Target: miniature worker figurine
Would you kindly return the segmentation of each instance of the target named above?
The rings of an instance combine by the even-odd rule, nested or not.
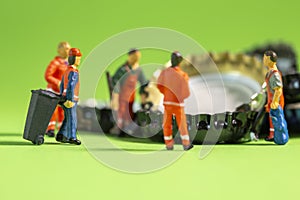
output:
[[[69,64],[68,68],[64,74],[61,82],[60,91],[61,94],[66,100],[63,105],[64,114],[65,116],[61,127],[56,137],[57,142],[69,143],[79,145],[81,144],[81,141],[77,139],[76,135],[77,127],[77,117],[76,113],[77,103],[79,99],[78,94],[79,96],[79,73],[78,68],[80,64],[82,54],[79,49],[75,48],[70,48],[68,60]]]
[[[126,134],[122,130],[131,123],[134,116],[133,109],[133,105],[135,98],[136,85],[138,81],[140,84],[139,92],[141,96],[142,104],[146,99],[146,93],[144,89],[148,83],[143,72],[139,66],[139,62],[141,57],[141,52],[137,49],[131,49],[128,53],[128,59],[125,64],[122,65],[117,71],[112,78],[112,83],[113,81],[114,88],[112,96],[112,101],[111,103],[112,109],[117,111],[117,126],[119,136],[123,136]]]
[[[64,73],[67,69],[68,64],[67,60],[69,51],[70,50],[70,46],[68,42],[60,42],[58,45],[58,50],[57,48],[58,55],[51,61],[46,70],[44,76],[48,84],[47,85],[47,90],[51,91],[58,94],[60,93],[60,85],[62,77]],[[54,137],[55,135],[55,128],[60,129],[64,116],[63,109],[59,106],[58,105],[54,112],[49,123],[46,133],[49,137]]]
[[[188,150],[194,147],[190,142],[190,140],[187,128],[186,117],[184,110],[184,101],[190,94],[188,82],[189,78],[187,74],[180,69],[180,63],[182,62],[183,58],[179,52],[176,51],[171,54],[171,67],[163,70],[160,75],[157,82],[157,86],[159,90],[164,96],[163,104],[164,106],[164,110],[163,129],[165,145],[167,150],[173,150],[173,146],[174,142],[172,134],[172,119],[175,115],[176,120],[180,133],[184,150]]]
[[[277,109],[280,105],[283,110],[284,106],[284,100],[282,88],[283,86],[281,76],[281,74],[278,69],[276,65],[277,60],[277,56],[275,52],[273,51],[267,51],[264,53],[263,62],[264,66],[266,66],[268,70],[265,81],[267,85],[267,99],[266,112],[270,113],[270,109]],[[272,121],[271,115],[270,114],[269,121],[270,126],[269,135],[264,139],[267,141],[274,141],[274,127]]]

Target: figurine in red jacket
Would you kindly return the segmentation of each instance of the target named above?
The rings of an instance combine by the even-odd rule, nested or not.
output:
[[[47,85],[47,90],[54,92],[58,94],[60,93],[60,86],[61,80],[63,75],[67,69],[68,64],[67,60],[69,51],[70,50],[70,46],[68,42],[60,42],[57,50],[58,54],[50,63],[47,68],[45,72],[45,78],[48,84]],[[61,125],[64,118],[64,114],[63,109],[59,106],[57,106],[57,107],[53,114],[48,126],[46,133],[49,137],[54,137],[55,135],[54,131],[56,127],[59,129]]]
[[[184,150],[188,150],[194,147],[190,142],[190,140],[187,128],[186,118],[184,110],[184,101],[190,94],[188,82],[189,77],[186,73],[181,70],[179,66],[183,59],[183,58],[179,52],[176,51],[171,54],[171,67],[168,68],[162,71],[159,77],[157,82],[157,86],[159,90],[164,96],[164,114],[163,127],[164,139],[166,146],[167,150],[173,150],[173,146],[174,142],[172,134],[172,121],[174,115],[179,129]]]
[[[62,106],[65,116],[61,127],[59,131],[56,136],[56,141],[64,143],[68,143],[73,144],[80,145],[81,141],[77,139],[76,133],[77,131],[77,113],[76,115],[77,104],[79,100],[79,86],[80,88],[79,72],[78,68],[80,64],[82,55],[78,48],[71,48],[69,52],[68,62],[69,64],[68,68],[64,74],[62,80],[60,87],[60,93],[66,100]]]

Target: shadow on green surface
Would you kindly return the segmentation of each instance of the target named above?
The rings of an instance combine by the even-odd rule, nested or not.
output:
[[[14,137],[18,136],[22,137],[22,134],[18,133],[0,133],[0,137]]]
[[[120,141],[129,142],[137,143],[141,143],[148,144],[146,143],[157,144],[163,144],[161,143],[156,142],[149,140],[151,139],[146,138],[142,138],[126,137],[120,137],[114,136],[112,137],[108,137],[111,139]]]
[[[112,140],[128,142],[137,143],[143,143],[148,144],[146,143],[157,144],[163,144],[161,143],[157,142],[150,140],[152,139],[146,138],[134,137],[126,135],[127,136],[121,137],[116,136],[118,135],[106,134],[100,133],[88,132],[84,132],[82,131],[79,135],[87,136],[105,137]]]
[[[274,143],[269,142],[271,143],[241,143],[225,144],[217,144],[217,146],[230,146],[230,147],[234,146],[238,147],[243,146],[249,146],[247,147],[252,146],[257,146],[255,147],[262,146],[279,146],[281,145],[277,145]],[[203,146],[205,145],[200,145]]]
[[[30,142],[31,141],[27,141],[23,140],[25,141],[0,141],[0,146],[37,146],[48,145],[52,146],[52,145],[56,146],[58,145],[69,146],[73,147],[77,145],[75,145],[67,144],[55,142],[45,142],[44,144],[40,145],[35,145]]]
[[[69,144],[62,143],[56,142],[46,142],[42,145],[71,145]]]
[[[214,144],[216,143],[198,144],[194,144],[197,146],[208,146],[212,145],[232,147],[233,146],[239,147],[244,146],[257,146],[255,147],[264,146],[270,146],[274,145],[279,146],[281,145],[277,145],[272,142],[268,142],[260,141],[258,142],[253,142],[235,143],[220,143]],[[126,142],[132,143],[151,144],[159,144],[164,145],[164,143],[155,142],[150,140],[151,139],[143,138],[126,137],[108,136],[107,137],[107,138],[112,140]],[[176,144],[181,146],[181,142],[177,142],[176,140]],[[108,149],[107,151],[113,150],[113,147],[112,149]],[[105,151],[105,149],[102,150]],[[151,151],[153,150],[148,150]],[[101,137],[103,137],[102,135]],[[124,150],[126,150],[125,148]],[[128,151],[130,151],[129,149]]]
[[[0,146],[33,146],[33,144],[25,141],[0,141]]]
[[[87,150],[96,151],[117,151],[115,152],[120,151],[125,151],[140,152],[147,152],[162,151],[158,149],[142,149],[126,148],[104,148],[98,147],[100,148],[90,148]],[[173,150],[176,151],[178,150]]]

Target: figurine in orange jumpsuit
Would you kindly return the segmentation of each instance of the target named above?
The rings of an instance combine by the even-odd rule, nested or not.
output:
[[[59,94],[60,90],[60,85],[62,77],[64,73],[67,69],[68,64],[67,60],[69,51],[70,50],[70,46],[68,42],[60,42],[57,49],[58,55],[51,61],[46,70],[44,75],[47,82],[47,90],[54,92],[58,94]],[[52,116],[47,129],[46,134],[50,137],[54,137],[55,135],[54,131],[56,127],[59,129],[61,125],[64,118],[64,114],[63,109],[59,106],[58,105]]]
[[[266,66],[268,71],[265,81],[267,85],[267,99],[266,112],[270,113],[270,109],[277,109],[279,105],[280,105],[283,110],[284,106],[284,98],[282,90],[282,86],[283,87],[281,74],[276,65],[277,60],[277,56],[275,52],[271,51],[266,51],[264,54],[263,60],[264,66]],[[269,122],[270,126],[269,135],[264,139],[267,141],[274,141],[274,127],[273,125],[271,116],[269,118]]]
[[[119,136],[123,136],[126,134],[121,130],[130,124],[134,116],[133,109],[132,109],[135,98],[135,94],[137,82],[141,83],[140,84],[140,88],[139,92],[141,96],[141,102],[144,103],[146,99],[146,95],[145,88],[147,86],[148,82],[142,70],[139,66],[139,62],[141,57],[141,52],[137,49],[131,49],[128,53],[128,58],[127,62],[120,67],[114,75],[112,79],[114,86],[114,90],[112,94],[112,109],[118,111],[117,122],[117,127],[114,128],[118,129],[112,131],[118,131]]]
[[[184,110],[184,101],[190,94],[188,82],[189,77],[186,73],[181,70],[179,66],[183,59],[183,58],[179,52],[176,51],[171,54],[171,67],[168,68],[162,71],[159,77],[157,82],[157,86],[159,90],[164,96],[164,114],[163,127],[164,139],[166,146],[166,150],[173,150],[174,141],[172,134],[172,119],[174,115],[179,129],[184,151],[193,148],[193,145],[191,144],[187,128],[186,117]]]

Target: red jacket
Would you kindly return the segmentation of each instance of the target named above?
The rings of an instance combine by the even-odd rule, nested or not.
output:
[[[157,82],[157,86],[159,90],[164,96],[164,105],[170,105],[183,106],[183,102],[190,94],[190,92],[188,82],[189,78],[187,74],[184,72],[178,67],[169,67],[161,72]]]
[[[50,63],[47,68],[44,75],[47,82],[48,83],[47,88],[52,90],[58,93],[60,92],[59,84],[65,71],[67,70],[67,66],[68,64],[65,60],[58,56],[56,56]]]
[[[80,85],[79,76],[79,72],[77,68],[73,66],[68,66],[67,70],[66,71],[63,76],[61,85],[60,86],[60,93],[67,98],[65,99],[68,100],[78,102],[79,98],[79,89]]]

